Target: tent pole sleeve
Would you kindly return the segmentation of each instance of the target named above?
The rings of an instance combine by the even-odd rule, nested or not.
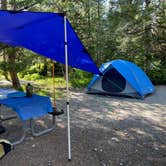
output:
[[[65,59],[66,75],[66,89],[67,93],[66,95],[67,101],[66,105],[67,103],[67,119],[68,127],[67,125],[68,131],[68,159],[70,162],[71,158],[71,143],[70,128],[70,115],[69,100],[69,85],[68,70],[68,52],[67,37],[67,19],[65,14],[64,19],[64,30],[65,46]]]

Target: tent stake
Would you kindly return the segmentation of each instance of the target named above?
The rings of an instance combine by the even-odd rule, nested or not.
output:
[[[69,85],[68,70],[68,52],[67,37],[67,23],[66,14],[64,17],[64,30],[65,46],[65,59],[66,75],[66,90],[67,92],[66,97],[67,103],[66,101],[67,111],[67,119],[68,127],[67,125],[68,131],[68,161],[72,160],[71,159],[71,143],[70,128],[70,115],[69,100]]]

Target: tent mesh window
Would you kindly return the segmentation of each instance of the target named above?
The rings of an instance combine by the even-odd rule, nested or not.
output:
[[[114,68],[113,68],[109,70],[104,74],[102,81],[102,86],[103,90],[105,90],[107,92],[121,92],[125,89],[126,85],[126,82],[122,75]]]

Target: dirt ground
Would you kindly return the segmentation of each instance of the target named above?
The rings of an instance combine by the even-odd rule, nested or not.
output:
[[[57,124],[55,130],[48,134],[38,137],[33,138],[29,133],[24,142],[18,145],[0,161],[0,166],[165,166],[166,164],[166,86],[157,86],[155,94],[147,97],[143,100],[136,99],[94,95],[87,94],[83,91],[72,91],[70,103],[71,127],[72,161],[68,162],[67,157],[67,122],[66,113],[57,118]],[[3,123],[7,130],[4,134],[0,134],[0,138],[6,138],[10,140],[20,136],[21,132],[20,123],[18,120],[12,120]],[[65,101],[57,101],[60,106],[65,108]],[[37,121],[40,125],[44,126],[43,118]],[[49,123],[50,117],[46,117],[46,122]]]

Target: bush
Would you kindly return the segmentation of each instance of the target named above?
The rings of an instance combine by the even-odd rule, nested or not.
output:
[[[38,73],[33,73],[35,74],[28,74],[24,76],[25,81],[26,80],[30,80],[33,81],[40,79],[44,79],[44,77],[39,75]]]
[[[155,85],[162,85],[160,84],[165,85],[166,85],[166,76],[165,72],[166,74],[166,69],[162,68],[158,68],[160,69],[154,69],[150,71],[147,73],[151,80]]]
[[[78,69],[72,69],[72,70],[69,74],[69,76],[70,80],[69,80],[73,88],[74,87],[80,87],[78,88],[82,87],[86,87],[91,79],[92,78],[92,74],[90,73],[85,72]]]

